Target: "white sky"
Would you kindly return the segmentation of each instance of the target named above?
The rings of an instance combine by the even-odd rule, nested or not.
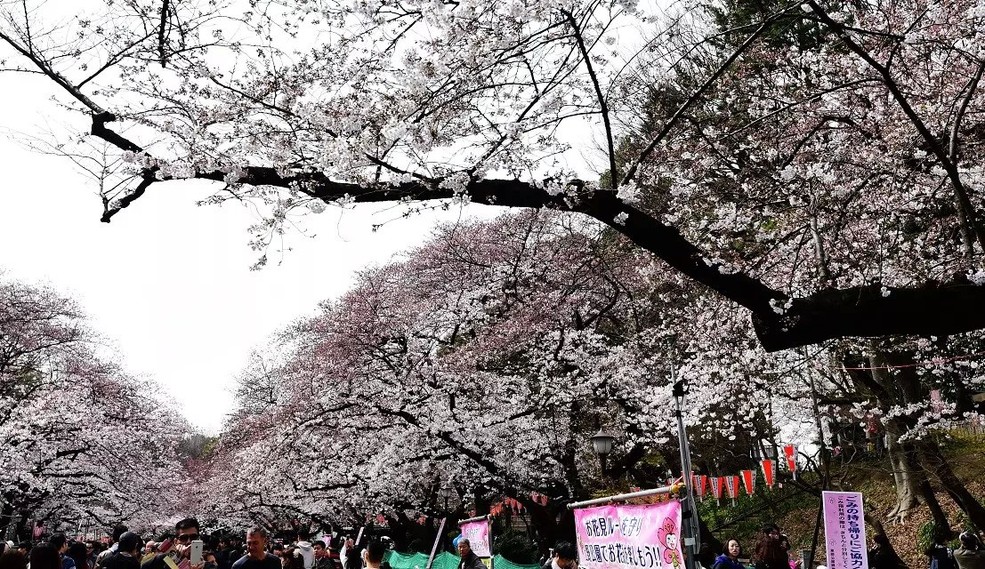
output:
[[[37,154],[12,140],[5,130],[40,134],[54,105],[47,98],[57,93],[53,86],[25,75],[0,74],[0,213],[0,268],[7,278],[46,283],[77,300],[91,317],[92,326],[114,344],[128,372],[157,380],[173,397],[193,424],[213,434],[218,431],[224,414],[231,410],[234,376],[245,366],[250,349],[261,346],[267,337],[300,316],[312,313],[320,300],[337,297],[351,285],[354,272],[372,263],[384,263],[395,253],[421,243],[439,220],[456,221],[462,212],[431,213],[390,223],[374,233],[370,225],[395,217],[394,211],[373,214],[380,206],[362,206],[343,212],[335,207],[309,219],[308,227],[314,238],[292,235],[288,244],[295,248],[280,258],[272,252],[270,266],[258,272],[249,270],[258,255],[248,247],[247,227],[257,219],[241,205],[196,207],[195,201],[207,195],[210,185],[193,183],[160,183],[107,224],[99,222],[101,206],[92,180],[78,173],[67,159]],[[471,205],[465,213],[485,217],[496,215],[493,208]]]

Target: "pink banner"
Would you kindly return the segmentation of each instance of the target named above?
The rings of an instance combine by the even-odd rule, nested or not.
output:
[[[579,567],[586,569],[678,569],[683,566],[683,557],[680,545],[681,507],[677,499],[661,503],[635,506],[615,505],[574,510],[579,555]]]
[[[825,539],[827,555],[827,568],[832,569],[868,569],[865,525],[861,492],[839,492],[823,491],[822,495],[825,526]]]
[[[486,519],[477,521],[460,524],[460,528],[462,533],[462,537],[469,540],[471,549],[478,557],[491,557],[490,534],[490,521]]]

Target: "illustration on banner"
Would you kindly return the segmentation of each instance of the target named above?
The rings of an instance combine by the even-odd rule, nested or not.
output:
[[[679,569],[683,564],[683,557],[680,547],[681,508],[679,502],[671,501],[663,503],[631,506],[615,505],[575,510],[575,517],[580,566],[586,569]]]

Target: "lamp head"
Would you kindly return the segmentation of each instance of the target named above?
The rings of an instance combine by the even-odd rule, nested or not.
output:
[[[601,456],[607,456],[612,450],[615,439],[613,435],[607,433],[600,429],[596,434],[591,437],[593,447],[596,453]]]

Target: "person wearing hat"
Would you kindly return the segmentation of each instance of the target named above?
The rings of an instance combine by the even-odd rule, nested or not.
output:
[[[961,546],[952,553],[959,569],[985,569],[985,551],[982,546],[981,542],[976,534],[967,531],[960,534],[959,539]]]
[[[103,561],[102,569],[140,569],[139,553],[142,547],[142,540],[139,535],[133,532],[127,531],[119,537],[117,552]]]

